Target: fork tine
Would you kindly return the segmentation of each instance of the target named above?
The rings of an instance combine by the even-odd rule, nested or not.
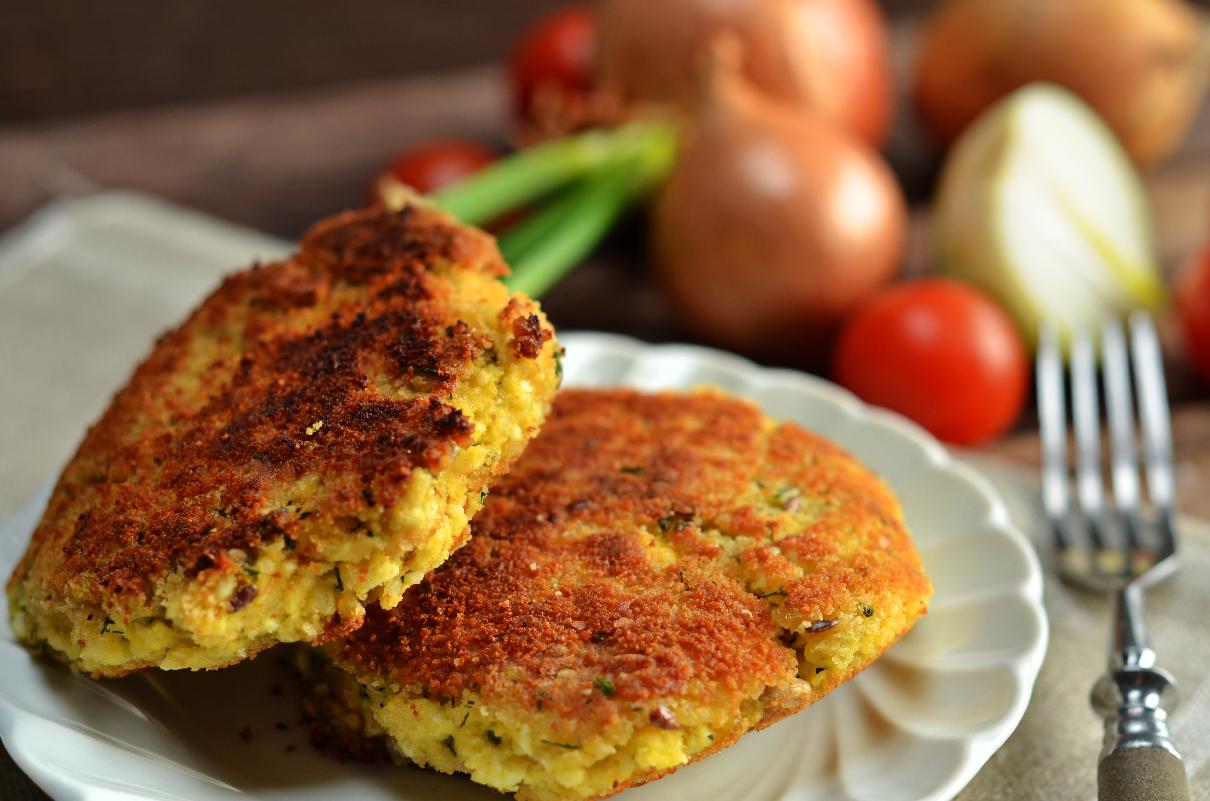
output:
[[[1134,427],[1127,351],[1121,323],[1115,318],[1105,320],[1102,329],[1102,364],[1105,388],[1105,399],[1111,447],[1111,476],[1115,503],[1125,536],[1130,556],[1140,550],[1140,544],[1136,524],[1140,492]]]
[[[1069,497],[1066,447],[1065,398],[1062,360],[1056,330],[1052,325],[1044,324],[1039,334],[1036,368],[1036,387],[1039,416],[1042,463],[1043,503],[1057,551],[1066,551],[1069,545],[1065,529],[1069,508]]]
[[[1162,559],[1175,551],[1175,537],[1173,521],[1175,498],[1172,439],[1169,410],[1164,379],[1161,354],[1154,326],[1148,316],[1142,312],[1136,312],[1130,318],[1133,364],[1138,396],[1145,458],[1145,470],[1149,495],[1159,514],[1160,549],[1157,557]]]
[[[1095,551],[1102,552],[1106,549],[1101,523],[1104,506],[1104,486],[1101,472],[1098,397],[1095,355],[1091,335],[1087,329],[1078,329],[1073,334],[1071,361],[1072,396],[1072,411],[1076,453],[1076,497]]]

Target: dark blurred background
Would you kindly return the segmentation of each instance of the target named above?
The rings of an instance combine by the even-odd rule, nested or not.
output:
[[[126,0],[109,3],[46,0],[0,3],[0,233],[50,200],[111,188],[134,189],[278,236],[296,238],[316,219],[365,202],[370,182],[393,155],[432,137],[467,136],[506,147],[515,130],[504,64],[514,42],[534,21],[568,0],[362,0],[353,4],[322,0]],[[654,340],[683,338],[658,294],[643,276],[642,237],[622,231],[608,250],[577,271],[543,302],[568,327],[620,330]],[[905,93],[913,68],[921,21],[936,0],[879,0],[890,24],[891,59],[898,93],[887,157],[916,208],[904,271],[910,275],[928,267],[924,213],[941,157],[917,123]],[[1210,187],[1210,111],[1207,107],[1181,150],[1146,174],[1162,264],[1169,273],[1202,244]],[[584,302],[613,297],[617,303]]]
[[[365,202],[370,182],[394,154],[431,137],[468,136],[505,147],[516,128],[510,109],[504,62],[514,42],[535,20],[568,0],[362,0],[353,4],[321,0],[129,0],[108,3],[46,0],[0,3],[0,233],[50,200],[114,187],[134,189],[282,237],[297,237],[313,220]],[[643,277],[640,236],[622,234],[609,250],[572,275],[543,302],[568,327],[621,330],[653,340],[681,338],[659,295]],[[936,0],[879,0],[890,23],[892,62],[899,95],[887,155],[909,197],[918,201],[904,271],[911,275],[927,267],[924,214],[940,155],[917,125],[905,92],[913,67],[920,22]],[[1162,264],[1169,272],[1202,244],[1210,191],[1210,109],[1206,109],[1182,150],[1146,174]],[[617,303],[583,302],[604,297],[619,299]]]
[[[319,0],[244,2],[237,0],[128,0],[116,3],[83,3],[71,0],[47,0],[35,3],[0,3],[0,123],[42,120],[154,105],[318,88],[374,78],[390,78],[499,61],[529,21],[562,4],[557,0],[368,0],[348,4]],[[931,5],[927,0],[889,0],[882,4],[895,16],[910,15]]]
[[[296,236],[310,220],[363,200],[366,181],[392,153],[429,136],[466,134],[503,142],[510,130],[501,65],[517,36],[538,17],[561,4],[558,0],[370,0],[347,4],[318,0],[243,2],[236,0],[127,0],[115,4],[48,0],[0,4],[0,231],[51,198],[113,186],[141,189],[282,236]],[[936,164],[911,122],[909,104],[900,102],[889,156],[910,196],[925,196]],[[880,0],[892,24],[892,48],[901,84],[910,72],[914,27],[931,0]]]
[[[467,135],[504,144],[511,131],[502,66],[514,41],[535,19],[563,4],[558,0],[368,0],[347,5],[318,0],[243,2],[236,0],[136,0],[100,4],[47,0],[40,3],[0,3],[0,230],[11,226],[50,199],[112,186],[138,189],[277,235],[295,237],[314,219],[365,200],[366,182],[394,152],[431,136]],[[924,193],[936,164],[918,153],[922,139],[899,120],[889,155],[909,193]],[[880,0],[893,25],[893,44],[904,77],[909,73],[912,25],[931,0]]]
[[[244,2],[240,0],[132,0],[116,3],[82,3],[69,0],[0,4],[0,122],[15,122],[113,111],[126,108],[333,86],[370,78],[386,78],[498,61],[529,20],[560,4],[557,0],[528,0],[502,3],[497,0],[372,0],[337,4],[327,0]]]
[[[534,21],[567,0],[364,0],[350,4],[323,0],[126,0],[108,3],[46,0],[0,3],[0,232],[13,226],[49,200],[111,188],[131,188],[282,237],[297,237],[313,220],[365,202],[370,181],[394,154],[431,137],[468,136],[505,147],[516,128],[511,116],[504,63],[514,42]],[[561,322],[574,327],[622,330],[652,339],[680,338],[659,297],[642,278],[639,236],[622,248],[576,272],[546,300]],[[899,95],[887,155],[909,197],[918,201],[905,270],[909,275],[928,266],[923,214],[940,156],[917,125],[905,92],[913,67],[920,22],[936,0],[879,0],[890,22],[892,62]],[[1205,210],[1210,198],[1210,110],[1205,110],[1182,150],[1146,174],[1162,264],[1169,272],[1203,243]],[[625,304],[582,303],[585,298],[625,297]]]

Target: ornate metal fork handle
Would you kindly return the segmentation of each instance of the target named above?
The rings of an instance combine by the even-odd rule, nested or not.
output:
[[[1145,630],[1142,624],[1142,592],[1140,586],[1132,584],[1115,592],[1114,652],[1109,669],[1094,686],[1091,697],[1093,708],[1105,718],[1105,740],[1097,772],[1102,800],[1157,799],[1183,801],[1189,797],[1185,768],[1171,735],[1166,718],[1179,701],[1174,678],[1166,671],[1155,667],[1155,653],[1147,644]]]

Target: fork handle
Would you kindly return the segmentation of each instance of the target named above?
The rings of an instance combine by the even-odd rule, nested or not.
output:
[[[1105,717],[1105,742],[1098,768],[1098,801],[1189,801],[1189,790],[1185,767],[1173,742],[1167,722],[1168,713],[1176,704],[1174,680],[1166,671],[1133,663],[1115,669],[1104,675],[1095,685],[1092,695],[1093,706]],[[1154,658],[1152,654],[1146,654],[1144,664]]]
[[[1189,801],[1189,789],[1184,765],[1180,758],[1163,748],[1149,747],[1137,747],[1114,752],[1103,758],[1098,765],[1098,801]]]

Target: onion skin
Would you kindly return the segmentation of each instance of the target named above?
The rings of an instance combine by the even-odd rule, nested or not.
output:
[[[990,104],[1028,82],[1047,81],[1062,85],[1083,98],[1108,122],[1136,164],[1145,165],[1161,160],[1179,146],[1203,98],[1210,72],[1210,40],[1204,16],[1180,0],[945,0],[927,23],[914,89],[916,103],[924,121],[939,141],[948,144]]]
[[[599,85],[630,102],[668,104],[691,108],[699,93],[700,75],[712,44],[720,35],[736,38],[743,51],[743,75],[759,90],[782,101],[815,110],[877,147],[885,140],[891,120],[892,97],[887,26],[876,0],[606,0],[601,11]]]
[[[808,42],[803,56],[807,63],[803,72],[810,85],[809,101],[827,116],[875,147],[882,145],[886,140],[892,120],[893,97],[887,25],[880,7],[872,0],[798,0],[798,12]]]
[[[663,286],[684,324],[702,339],[769,361],[817,367],[843,317],[896,272],[904,250],[907,223],[906,206],[893,175],[877,153],[821,116],[759,96],[732,74],[716,80],[713,98],[683,145],[674,169],[656,202],[653,236],[654,260]]]
[[[1069,90],[1040,82],[1023,87],[997,102],[966,130],[950,151],[940,175],[930,221],[934,260],[942,272],[980,287],[1010,311],[1026,340],[1033,344],[1043,321],[1054,326],[1064,341],[1077,329],[1095,330],[1106,317],[1122,317],[1139,308],[1159,312],[1167,294],[1156,258],[1148,205],[1142,179],[1115,136],[1099,115]]]

